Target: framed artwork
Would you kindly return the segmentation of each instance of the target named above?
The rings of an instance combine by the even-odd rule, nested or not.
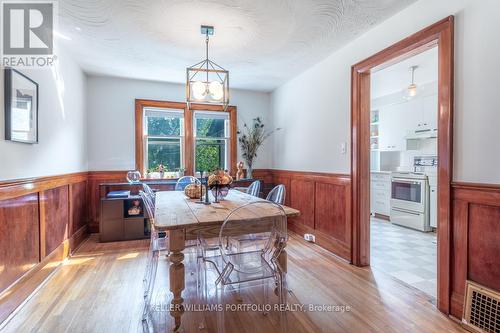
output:
[[[25,75],[16,70],[8,68],[4,70],[5,85],[4,83],[5,123],[5,139],[7,140],[25,143],[38,143],[38,84]]]

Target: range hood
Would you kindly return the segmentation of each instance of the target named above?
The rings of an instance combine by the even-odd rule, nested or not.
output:
[[[423,129],[419,130],[416,130],[412,132],[405,136],[405,139],[410,140],[416,140],[433,138],[437,138],[437,133],[438,135],[437,129]]]

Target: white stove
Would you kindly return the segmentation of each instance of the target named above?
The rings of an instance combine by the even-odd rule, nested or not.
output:
[[[390,219],[392,223],[426,232],[431,230],[429,223],[429,192],[428,179],[426,175],[422,173],[412,172],[393,172],[391,175],[391,208]]]
[[[431,227],[436,227],[437,195],[437,156],[419,156],[414,158],[414,172],[395,172],[391,173],[391,214],[390,218],[392,223],[415,229],[426,232],[431,231]]]

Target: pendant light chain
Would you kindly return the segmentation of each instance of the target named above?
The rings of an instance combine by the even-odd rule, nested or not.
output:
[[[207,79],[207,83],[208,85],[209,77],[209,34],[207,29],[206,36],[206,67],[207,71],[206,74]]]

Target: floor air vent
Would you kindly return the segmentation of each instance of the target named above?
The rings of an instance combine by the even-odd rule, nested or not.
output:
[[[465,308],[463,322],[466,328],[473,332],[477,332],[500,333],[500,294],[492,290],[471,281],[467,281],[466,285]]]

